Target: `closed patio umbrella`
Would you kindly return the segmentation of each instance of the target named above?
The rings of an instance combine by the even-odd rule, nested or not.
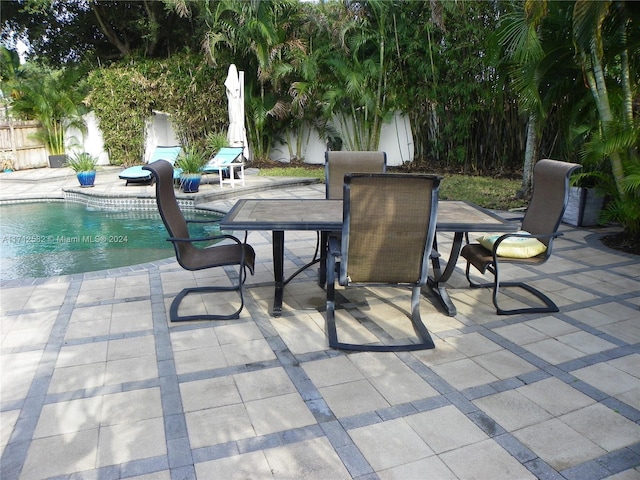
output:
[[[229,127],[227,137],[230,146],[235,147],[244,147],[243,156],[249,160],[249,151],[244,119],[244,71],[239,72],[234,64],[230,64],[225,84],[228,101],[229,119]]]

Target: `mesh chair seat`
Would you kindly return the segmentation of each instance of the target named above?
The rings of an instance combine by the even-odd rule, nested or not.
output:
[[[330,346],[341,349],[367,351],[404,351],[434,348],[434,343],[420,316],[421,287],[427,283],[430,256],[435,234],[440,177],[432,175],[388,174],[373,174],[355,173],[344,176],[343,228],[340,236],[330,236],[327,260],[327,324]],[[336,305],[335,296],[336,267],[339,271],[337,281],[341,286],[372,285],[408,285],[411,289],[411,302],[410,317],[416,336],[401,342],[389,340],[385,334],[379,339],[382,344],[360,344],[344,342],[338,339],[335,314]]]
[[[344,175],[351,173],[386,173],[386,168],[387,160],[385,152],[375,151],[326,151],[325,156],[325,198],[333,200],[343,200],[343,191]],[[323,231],[320,236],[314,260],[317,258],[318,249],[322,249],[320,258],[321,266],[319,274],[319,284],[324,287],[326,280],[326,275],[324,270],[326,265],[326,252],[328,241],[328,233]],[[333,235],[340,235],[337,231]]]
[[[220,235],[202,238],[191,238],[189,234],[188,223],[185,219],[177,203],[173,186],[173,166],[165,160],[159,160],[143,167],[151,172],[156,181],[156,199],[159,211],[164,224],[170,236],[168,240],[173,243],[177,261],[184,269],[193,271],[202,269],[238,265],[238,271],[237,282],[229,286],[212,286],[185,288],[178,294],[172,302],[170,310],[170,318],[173,322],[196,320],[227,320],[239,317],[244,305],[242,290],[248,268],[253,275],[255,260],[255,251],[251,246],[230,235]],[[225,314],[178,315],[179,307],[183,299],[190,293],[223,292],[237,291],[240,298],[240,306],[233,313]],[[226,241],[231,243],[216,244],[205,248],[198,248],[197,244],[209,243],[212,241]]]
[[[502,315],[528,313],[538,313],[559,312],[558,307],[550,298],[532,286],[522,282],[501,282],[500,277],[500,266],[504,264],[539,265],[547,261],[551,256],[554,239],[562,235],[558,230],[568,201],[570,175],[581,166],[577,164],[544,159],[537,162],[534,169],[532,197],[522,222],[521,230],[528,232],[530,237],[535,238],[546,245],[546,251],[532,258],[514,258],[497,255],[499,241],[494,246],[491,251],[476,243],[466,245],[461,252],[461,256],[467,260],[465,274],[470,286],[474,288],[493,288],[493,301],[497,314]],[[498,302],[499,291],[501,287],[518,287],[527,291],[542,302],[544,306],[529,307],[512,309],[502,309]],[[489,271],[493,276],[493,283],[477,283],[470,278],[470,266],[473,266],[483,274]],[[510,237],[522,237],[522,234],[504,234],[500,239],[506,239]]]

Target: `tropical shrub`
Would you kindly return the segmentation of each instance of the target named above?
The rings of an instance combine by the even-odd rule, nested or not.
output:
[[[129,166],[141,162],[144,154],[145,123],[156,109],[169,114],[174,128],[181,144],[204,147],[208,133],[226,128],[228,121],[224,83],[226,67],[214,67],[204,62],[200,54],[181,54],[162,61],[131,61],[126,65],[117,65],[93,71],[90,79],[92,90],[89,101],[99,120],[106,148],[112,164]]]
[[[72,127],[83,132],[87,129],[81,115],[87,111],[83,103],[87,88],[80,69],[68,69],[55,71],[31,66],[26,69],[25,75],[16,76],[10,85],[11,95],[10,107],[13,114],[19,118],[29,120],[36,120],[40,122],[42,128],[33,136],[44,143],[50,155],[60,155],[65,153],[65,140],[65,129]]]
[[[220,132],[211,132],[207,135],[206,140],[206,148],[208,153],[213,156],[222,148],[227,147],[229,144],[226,133]]]
[[[183,174],[198,174],[202,172],[202,169],[206,163],[208,158],[201,150],[193,146],[185,148],[179,155],[176,161],[176,167],[181,169]]]
[[[144,154],[145,123],[151,112],[152,100],[147,78],[132,66],[115,66],[94,70],[91,74],[89,79],[92,89],[89,99],[89,104],[99,120],[104,142],[105,150],[109,153],[110,164],[128,166],[141,162]]]
[[[76,173],[81,172],[87,172],[95,170],[98,160],[96,157],[86,152],[79,152],[75,154],[66,160],[65,166],[69,167],[75,171]]]

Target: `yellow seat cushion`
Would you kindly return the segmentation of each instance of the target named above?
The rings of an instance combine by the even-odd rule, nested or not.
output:
[[[538,255],[546,251],[546,245],[535,238],[531,237],[509,237],[499,244],[497,252],[497,256],[512,258],[530,258]],[[479,238],[478,241],[482,246],[488,250],[493,251],[493,247],[496,240],[504,234],[488,234]],[[518,231],[517,234],[523,234],[530,235],[527,231]]]

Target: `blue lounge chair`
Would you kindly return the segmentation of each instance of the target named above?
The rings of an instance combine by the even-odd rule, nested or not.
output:
[[[222,186],[224,181],[222,177],[226,176],[229,178],[229,182],[234,187],[235,173],[235,166],[240,168],[239,178],[244,186],[244,164],[242,156],[244,148],[242,147],[222,147],[217,153],[205,166],[202,173],[218,173],[220,177],[220,186]]]
[[[142,165],[138,165],[127,168],[120,173],[119,178],[126,180],[126,186],[130,183],[143,184],[151,184],[153,178],[151,172],[147,170],[144,170]],[[174,165],[178,156],[183,149],[179,146],[157,146],[149,162],[150,163],[162,159],[167,161]],[[180,170],[174,168],[174,181],[178,180],[180,176]]]

